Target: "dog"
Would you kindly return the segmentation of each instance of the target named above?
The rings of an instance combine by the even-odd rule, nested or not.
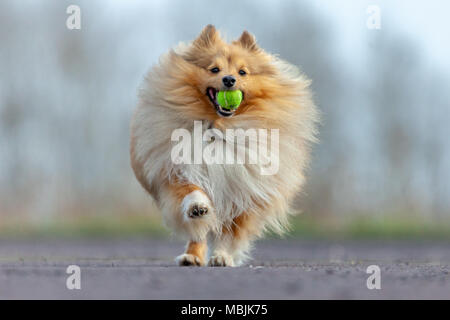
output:
[[[227,43],[213,25],[207,25],[193,42],[180,44],[161,57],[159,62],[147,74],[139,91],[138,104],[131,120],[131,141],[130,145],[131,165],[138,181],[151,194],[162,213],[165,225],[187,240],[186,251],[175,259],[180,266],[240,266],[249,258],[252,243],[268,230],[282,234],[288,226],[288,218],[291,213],[290,204],[305,183],[305,172],[310,161],[311,147],[317,140],[318,111],[313,101],[309,80],[296,67],[265,51],[258,45],[253,35],[245,30],[237,40]],[[241,149],[244,155],[258,154],[251,146],[250,138],[239,144],[228,139],[227,130],[256,130],[267,130],[279,133],[279,141],[272,140],[264,145],[273,147],[270,152],[277,156],[278,164],[277,170],[268,174],[262,173],[262,164],[258,162],[207,163],[203,162],[186,163],[174,161],[174,132],[179,129],[193,137],[195,124],[203,130],[213,131],[213,139],[199,143],[205,145],[214,140],[224,142],[229,150]],[[238,89],[242,92],[242,101],[238,108],[233,110],[223,108],[217,101],[217,92]],[[191,141],[185,141],[183,148],[193,146]]]

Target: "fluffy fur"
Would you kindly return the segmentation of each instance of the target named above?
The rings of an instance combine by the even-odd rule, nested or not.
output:
[[[176,233],[185,237],[188,241],[185,253],[177,258],[179,265],[195,265],[230,266],[241,264],[247,256],[252,240],[260,236],[268,228],[280,233],[286,228],[289,211],[289,204],[296,193],[300,191],[305,179],[304,172],[309,160],[310,146],[316,139],[316,125],[318,118],[309,87],[310,82],[295,67],[264,51],[257,44],[254,37],[245,31],[239,39],[229,43],[224,42],[215,28],[210,25],[204,29],[196,40],[189,44],[181,44],[162,57],[146,76],[139,95],[139,102],[131,123],[131,163],[137,178],[142,185],[154,198],[163,214],[165,223]],[[192,132],[194,120],[202,120],[204,128],[215,128],[223,132],[228,128],[248,128],[279,129],[279,171],[273,175],[261,175],[258,164],[175,164],[171,161],[172,131],[182,127]],[[228,117],[221,117],[207,95],[208,87],[220,89],[224,75],[233,75],[236,79],[235,87],[245,93],[241,105],[233,115]],[[218,73],[211,72],[212,68],[220,68]],[[209,246],[209,259],[205,256]]]

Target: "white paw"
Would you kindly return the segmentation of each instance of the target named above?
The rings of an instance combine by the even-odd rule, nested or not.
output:
[[[186,254],[186,253],[178,256],[175,260],[179,266],[202,266],[203,264],[199,257],[196,256],[191,254]]]
[[[211,212],[211,204],[209,198],[201,191],[197,190],[192,192],[185,196],[181,204],[181,208],[183,212],[185,218],[188,219],[199,218]]]
[[[208,264],[209,266],[216,267],[223,267],[230,266],[230,267],[234,266],[234,262],[232,256],[229,255],[225,253],[217,253],[210,257]]]

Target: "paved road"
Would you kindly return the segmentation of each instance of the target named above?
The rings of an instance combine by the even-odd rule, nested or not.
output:
[[[184,244],[171,240],[146,240],[142,239],[116,240],[6,240],[0,241],[0,299],[18,298],[33,299],[61,298],[66,299],[115,299],[120,298],[159,299],[284,299],[323,298],[340,299],[443,298],[450,299],[450,243],[434,242],[415,243],[407,242],[339,242],[287,240],[258,242],[254,251],[254,259],[247,266],[236,268],[207,268],[177,267],[172,258],[181,252]],[[67,290],[66,285],[66,267],[73,264],[81,267],[81,290]],[[381,270],[381,290],[368,290],[366,284],[367,277],[366,269],[369,265],[378,265]]]

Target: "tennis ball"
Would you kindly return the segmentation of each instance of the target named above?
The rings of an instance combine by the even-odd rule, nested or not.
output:
[[[220,106],[225,109],[229,110],[238,108],[242,100],[242,92],[239,90],[235,90],[233,91],[219,91],[217,97],[217,101]]]

